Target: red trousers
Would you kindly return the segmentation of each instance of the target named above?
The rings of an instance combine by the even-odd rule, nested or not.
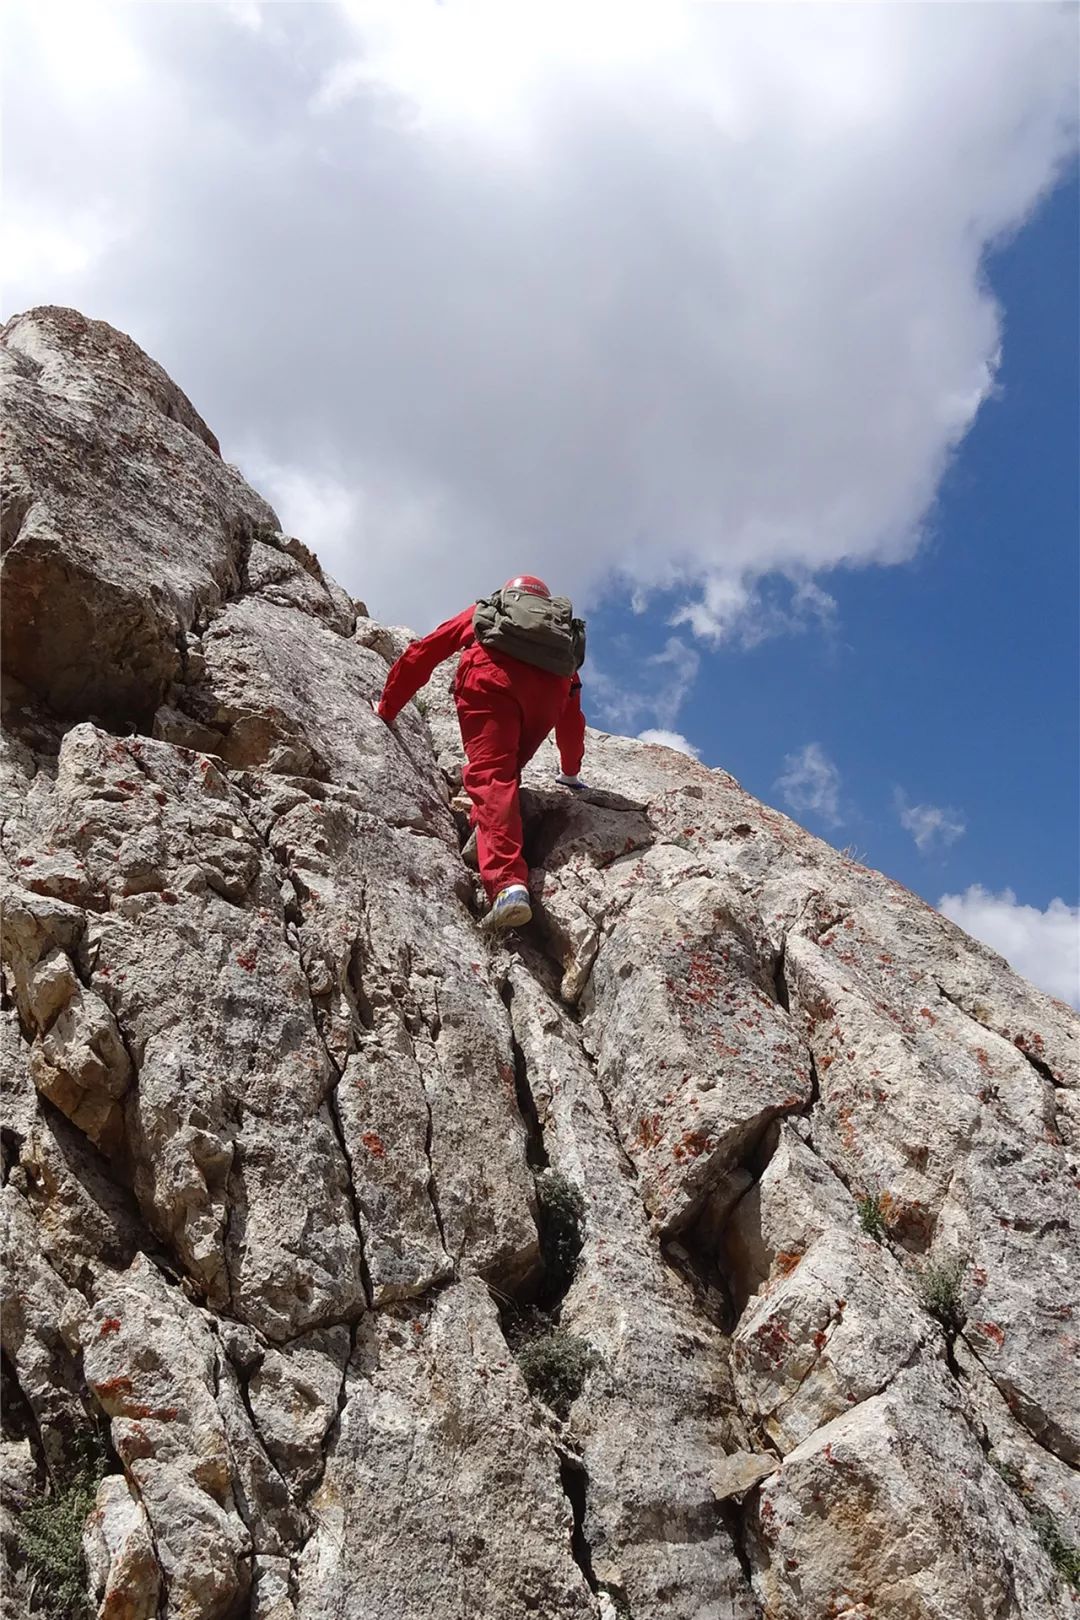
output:
[[[467,760],[462,779],[473,804],[472,821],[477,831],[477,852],[480,875],[490,899],[510,884],[528,884],[528,868],[523,855],[523,833],[518,793],[521,771],[559,720],[569,699],[570,680],[518,661],[489,652],[475,644],[463,651],[453,691]]]

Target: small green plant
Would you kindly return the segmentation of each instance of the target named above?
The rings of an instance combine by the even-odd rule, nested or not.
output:
[[[962,1303],[961,1284],[964,1271],[964,1262],[954,1256],[927,1265],[923,1272],[921,1285],[924,1304],[929,1312],[941,1323],[947,1333],[955,1334],[963,1327],[966,1316]]]
[[[880,1243],[885,1236],[887,1228],[882,1200],[878,1194],[868,1194],[857,1201],[857,1209],[862,1229],[870,1236]]]
[[[1080,1591],[1080,1546],[1068,1540],[1053,1514],[1037,1504],[1031,1491],[1016,1468],[1000,1458],[992,1457],[990,1462],[1004,1482],[1013,1490],[1028,1513],[1032,1527],[1039,1542],[1055,1571],[1061,1579]]]
[[[17,1531],[20,1547],[44,1613],[62,1620],[89,1620],[93,1610],[87,1596],[82,1547],[83,1527],[94,1505],[98,1485],[107,1471],[106,1455],[100,1439],[95,1435],[78,1446],[69,1474],[59,1483],[20,1512]]]
[[[542,1172],[536,1179],[539,1214],[540,1247],[545,1269],[545,1295],[550,1301],[563,1298],[573,1278],[583,1241],[583,1226],[586,1208],[584,1199],[579,1189],[560,1172],[549,1169]]]
[[[1054,1516],[1045,1510],[1037,1509],[1031,1512],[1031,1521],[1037,1537],[1050,1562],[1059,1576],[1073,1587],[1080,1590],[1080,1546],[1067,1540]]]
[[[566,1418],[572,1404],[583,1388],[586,1376],[597,1360],[596,1354],[586,1340],[559,1327],[554,1327],[549,1332],[524,1340],[515,1353],[527,1386],[532,1394],[546,1403],[559,1417]]]
[[[422,695],[418,695],[414,700],[415,705],[421,717],[426,719],[430,711],[430,700]]]

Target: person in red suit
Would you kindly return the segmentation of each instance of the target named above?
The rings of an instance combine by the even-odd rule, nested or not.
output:
[[[373,707],[380,718],[391,725],[405,704],[427,683],[437,666],[456,652],[461,654],[453,691],[467,761],[462,780],[471,800],[479,871],[491,905],[484,927],[499,930],[521,926],[532,919],[518,790],[522,770],[554,727],[561,768],[556,780],[566,786],[580,790],[585,728],[579,675],[558,675],[477,641],[473,627],[475,605],[470,605],[426,636],[410,644],[389,670],[381,698]],[[543,580],[519,574],[502,589],[550,598],[551,594]]]

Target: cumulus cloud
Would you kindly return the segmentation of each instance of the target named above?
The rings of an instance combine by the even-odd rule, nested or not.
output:
[[[130,5],[28,0],[7,7],[5,200],[8,228],[47,244],[6,279],[7,308],[69,301],[132,332],[185,386],[233,455],[285,470],[276,495],[285,525],[301,531],[319,490],[333,566],[354,592],[421,629],[518,567],[544,574],[587,603],[618,582],[643,602],[673,588],[691,633],[736,643],[827,620],[831,608],[813,577],[827,566],[895,561],[912,553],[947,459],[995,383],[1002,322],[979,270],[985,247],[1023,220],[1075,146],[1075,12],[1060,6],[702,6],[676,0],[574,0],[517,8],[499,0],[353,0],[317,5]]]
[[[651,728],[638,733],[638,740],[644,743],[664,746],[685,754],[695,759],[700,759],[700,750],[681,733],[665,729]]]
[[[842,819],[840,811],[840,774],[838,768],[826,755],[820,744],[812,741],[799,751],[785,756],[784,768],[775,785],[781,790],[785,803],[798,814],[813,814],[830,825],[839,825]]]
[[[909,805],[902,790],[897,790],[895,798],[900,825],[911,834],[920,853],[926,855],[938,853],[948,848],[966,833],[966,822],[962,813],[950,808],[927,804]]]
[[[975,883],[962,894],[946,894],[938,901],[938,909],[964,930],[1005,957],[1016,971],[1050,994],[1080,1009],[1080,906],[1067,905],[1061,898],[1053,898],[1045,909],[1019,903],[1014,892],[1008,888],[996,894]]]

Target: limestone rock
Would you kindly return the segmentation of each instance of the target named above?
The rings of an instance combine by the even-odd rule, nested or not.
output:
[[[779,1464],[776,1458],[768,1453],[755,1453],[740,1451],[723,1458],[714,1471],[712,1478],[713,1488],[718,1500],[725,1500],[734,1496],[742,1496],[778,1470]]]
[[[1080,1545],[1080,1474],[1036,1442],[1013,1415],[1005,1398],[962,1339],[958,1339],[954,1349],[957,1370],[975,1430],[993,1465],[1031,1515],[1046,1529],[1053,1525],[1066,1543]]]
[[[254,1580],[250,1611],[251,1620],[293,1620],[296,1612],[292,1599],[293,1584],[291,1567],[287,1559],[257,1557],[254,1561]]]
[[[148,1620],[157,1614],[160,1583],[160,1569],[145,1511],[123,1475],[109,1475],[100,1483],[94,1508],[84,1529],[83,1546],[90,1588],[101,1620]]]
[[[309,613],[343,636],[352,636],[356,626],[356,614],[348,594],[324,573],[316,557],[298,540],[275,533],[252,543],[246,562],[248,589],[262,598]]]
[[[745,1438],[729,1380],[723,1335],[700,1308],[690,1283],[663,1257],[648,1228],[638,1177],[624,1153],[578,1033],[523,959],[511,971],[513,1022],[550,1165],[583,1198],[583,1245],[561,1313],[561,1325],[584,1340],[597,1360],[571,1410],[571,1431],[581,1462],[573,1481],[581,1495],[583,1528],[599,1593],[617,1598],[642,1620],[703,1611],[748,1620],[753,1612],[729,1531],[716,1509],[715,1469]]]
[[[346,1382],[344,1408],[323,1481],[311,1502],[318,1528],[300,1558],[298,1620],[347,1611],[357,1620],[374,1620],[391,1612],[407,1620],[432,1614],[531,1614],[550,1619],[594,1614],[591,1592],[571,1553],[571,1510],[559,1486],[557,1458],[531,1417],[524,1385],[500,1331],[495,1308],[484,1286],[475,1279],[443,1289],[431,1308],[376,1314],[363,1322]]]
[[[1060,1620],[1074,1611],[1078,1500],[1078,1019],[920,901],[684,754],[590,731],[582,795],[558,788],[549,744],[526,771],[522,799],[536,926],[493,945],[478,930],[449,664],[389,728],[369,708],[411,632],[371,620],[219,455],[212,434],[179,390],[128,338],[69,310],[41,309],[13,319],[0,339],[10,446],[4,517],[2,803],[5,1304],[3,1549],[11,1565],[4,1620],[36,1602],[20,1550],[19,1516],[32,1496],[60,1491],[85,1447],[107,1425],[110,1465],[83,1537],[89,1600],[103,1620],[467,1620],[837,1620]]]
[[[779,1620],[821,1620],[839,1614],[1068,1616],[1074,1609],[1043,1552],[1030,1536],[1023,1510],[985,1458],[963,1418],[956,1395],[940,1377],[917,1368],[900,1376],[888,1389],[814,1432],[762,1487],[754,1519],[751,1546],[755,1586],[768,1612]]]
[[[784,1129],[781,1144],[758,1183],[732,1213],[732,1243],[753,1251],[764,1242],[770,1248],[768,1278],[741,1314],[732,1343],[732,1371],[740,1404],[783,1455],[854,1405],[877,1394],[920,1354],[934,1355],[938,1337],[893,1255],[859,1230],[852,1205],[819,1197],[815,1207],[806,1194],[816,1188],[818,1162],[789,1127]],[[772,1248],[779,1237],[786,1246]]]
[[[0,1574],[0,1615],[5,1620],[14,1620],[26,1612],[28,1576],[20,1533],[20,1517],[37,1495],[38,1484],[36,1463],[29,1439],[25,1437],[0,1441],[0,1555],[3,1559]],[[9,1396],[5,1388],[5,1402]]]
[[[134,1162],[134,1189],[150,1226],[175,1247],[214,1303],[227,1301],[277,1337],[363,1306],[359,1239],[349,1204],[348,1173],[324,1100],[333,1074],[313,1020],[306,980],[288,944],[274,865],[239,796],[210,761],[146,739],[121,742],[87,725],[78,725],[64,739],[54,793],[45,808],[45,839],[76,850],[84,899],[94,910],[80,919],[80,962],[93,1003],[124,1036],[116,1049],[138,1072],[123,1114],[124,1149]],[[270,1120],[293,1122],[287,1163],[269,1143]],[[68,1115],[94,1138],[81,1101]],[[48,914],[53,932],[68,924],[67,910]],[[51,1091],[62,1107],[68,1094]]]
[[[15,1007],[2,1007],[0,1011],[0,1105],[3,1111],[3,1146],[5,1179],[22,1144],[32,1132],[37,1115],[36,1094],[30,1072],[29,1043],[23,1039]]]
[[[766,968],[745,918],[734,916],[725,891],[707,876],[673,870],[659,851],[648,851],[638,863],[637,892],[611,927],[592,974],[589,1031],[596,1051],[599,1081],[610,1097],[626,1149],[643,1174],[645,1205],[663,1230],[679,1230],[690,1223],[756,1145],[773,1117],[804,1106],[811,1099],[809,1060],[787,1015],[766,986]]]
[[[227,1402],[221,1400],[217,1354],[213,1332],[175,1287],[171,1289],[151,1263],[141,1256],[98,1297],[81,1339],[87,1383],[110,1420],[112,1443],[138,1493],[150,1525],[166,1585],[169,1616],[226,1616],[249,1584],[250,1531],[240,1514],[240,1502],[250,1500],[250,1483],[236,1458]]]
[[[339,1327],[302,1336],[281,1347],[268,1347],[247,1384],[247,1401],[258,1434],[279,1471],[299,1491],[318,1480],[325,1460],[324,1443],[337,1414],[345,1367],[351,1351],[349,1331]]]
[[[83,1135],[54,1110],[41,1109],[33,1118],[11,1179],[22,1189],[36,1222],[43,1253],[54,1271],[72,1288],[87,1293],[97,1278],[112,1269],[125,1269],[140,1251],[152,1251],[156,1246],[131,1193],[114,1179],[109,1162],[96,1152]]]
[[[522,1125],[514,1093],[514,1064],[507,1015],[489,973],[489,953],[459,896],[462,866],[444,839],[393,826],[347,804],[304,800],[276,819],[268,839],[290,879],[298,942],[328,1048],[342,1075],[336,1098],[365,1238],[373,1297],[380,1302],[422,1292],[457,1266],[481,1271],[504,1284],[528,1272],[537,1251]]]
[[[177,635],[239,588],[247,543],[259,529],[278,529],[273,513],[220,458],[216,441],[184,395],[130,339],[71,310],[49,307],[12,318],[0,334],[9,454],[4,525],[3,622],[4,666],[59,714],[145,721],[178,668]]]
[[[4,1357],[13,1371],[18,1391],[30,1413],[47,1468],[55,1479],[63,1477],[81,1439],[87,1435],[91,1425],[71,1352],[70,1334],[86,1307],[81,1297],[68,1288],[50,1266],[42,1250],[28,1203],[10,1182],[0,1194],[0,1231],[4,1258],[5,1284],[0,1316]]]

